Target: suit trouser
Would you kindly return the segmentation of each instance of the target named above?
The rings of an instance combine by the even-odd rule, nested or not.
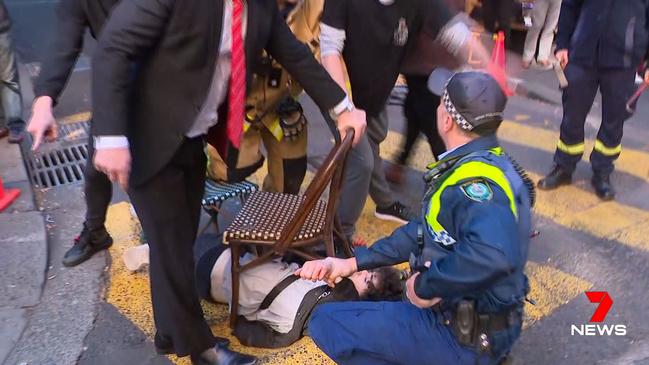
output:
[[[215,345],[215,340],[204,318],[195,285],[193,247],[198,229],[201,199],[203,194],[206,162],[202,137],[185,140],[168,163],[153,178],[138,186],[131,187],[129,193],[150,246],[150,283],[155,325],[160,337],[173,345],[175,353],[180,356],[200,353]]]
[[[554,31],[557,27],[561,6],[561,0],[536,0],[532,12],[532,27],[527,30],[523,56],[524,61],[531,61],[534,57],[537,47],[537,42],[539,43],[538,52],[538,61],[548,61],[550,55],[552,44],[554,37]]]
[[[104,227],[107,210],[112,197],[112,184],[107,175],[97,170],[96,169],[92,160],[92,156],[94,156],[94,143],[91,135],[88,141],[88,153],[89,159],[86,164],[84,171],[84,184],[86,211],[85,225],[87,229],[92,230],[100,229]]]
[[[391,365],[400,364],[415,365],[484,364],[488,362],[485,356],[477,363],[477,353],[460,346],[451,332],[436,313],[429,309],[420,309],[407,302],[341,302],[321,304],[315,308],[308,325],[309,335],[320,349],[339,365]]]
[[[379,207],[391,206],[396,201],[385,178],[380,155],[379,145],[387,137],[388,125],[387,111],[385,109],[376,117],[367,117],[367,131],[361,138],[357,145],[352,148],[347,158],[339,205],[340,220],[343,227],[343,233],[349,237],[354,233],[355,225],[361,214],[368,194]]]
[[[22,118],[22,100],[15,54],[9,32],[0,34],[0,99],[4,115],[4,120],[0,120],[0,127],[4,127],[5,125],[11,129],[22,130],[25,124]]]
[[[610,69],[606,68],[589,68],[569,63],[565,71],[569,83],[563,94],[563,117],[561,125],[560,137],[554,157],[554,162],[567,171],[574,171],[584,152],[584,127],[586,118],[593,104],[594,99],[599,87],[602,97],[602,119],[593,151],[590,156],[593,171],[600,174],[610,174],[614,169],[614,161],[620,156],[624,122],[631,116],[626,109],[626,102],[633,92],[635,75],[635,69],[631,68]]]
[[[306,155],[308,135],[306,127],[298,135],[297,139],[293,141],[285,139],[278,141],[275,137],[263,124],[253,125],[243,134],[235,168],[228,167],[215,149],[208,145],[207,150],[209,159],[208,164],[208,174],[212,179],[233,182],[242,180],[248,177],[263,165],[264,158],[261,152],[261,143],[262,141],[267,152],[268,168],[268,173],[263,182],[263,191],[297,194],[306,175],[307,163]]]
[[[440,103],[440,97],[435,95],[429,91],[427,84],[428,76],[410,75],[406,75],[406,80],[408,87],[408,93],[404,105],[404,111],[407,121],[407,130],[404,148],[398,159],[398,164],[405,165],[412,149],[421,132],[425,135],[432,153],[435,158],[446,150],[445,146],[437,130],[437,108]]]

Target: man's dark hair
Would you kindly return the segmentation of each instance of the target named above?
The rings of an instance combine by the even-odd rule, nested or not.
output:
[[[403,291],[403,283],[400,271],[393,267],[385,266],[369,271],[378,276],[378,280],[379,285],[375,287],[374,283],[370,282],[367,290],[361,298],[362,300],[375,301],[396,301],[402,299]]]

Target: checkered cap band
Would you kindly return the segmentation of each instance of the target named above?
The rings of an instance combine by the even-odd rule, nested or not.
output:
[[[451,117],[463,130],[470,131],[475,127],[467,121],[464,117],[456,108],[452,102],[448,92],[445,88],[442,99],[446,110],[451,116]]]

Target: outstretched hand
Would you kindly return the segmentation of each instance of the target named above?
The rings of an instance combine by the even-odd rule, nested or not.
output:
[[[334,287],[342,278],[347,277],[357,271],[357,267],[355,258],[343,259],[329,257],[319,260],[308,261],[300,268],[293,273],[303,279],[314,281],[322,280],[326,281],[329,286]]]

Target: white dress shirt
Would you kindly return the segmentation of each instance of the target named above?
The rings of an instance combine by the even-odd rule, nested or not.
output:
[[[224,7],[220,47],[216,62],[216,66],[211,85],[206,99],[198,115],[189,131],[186,134],[187,137],[192,138],[206,134],[209,128],[217,124],[218,120],[217,110],[226,97],[230,75],[231,67],[231,59],[232,37],[231,27],[232,21],[232,0],[223,0]],[[129,144],[128,140],[126,136],[98,136],[94,138],[95,149],[128,148]],[[340,103],[333,108],[330,112],[331,116],[336,116],[353,106],[349,98],[345,97]],[[244,40],[247,28],[247,7],[244,0],[244,8],[242,24]]]

